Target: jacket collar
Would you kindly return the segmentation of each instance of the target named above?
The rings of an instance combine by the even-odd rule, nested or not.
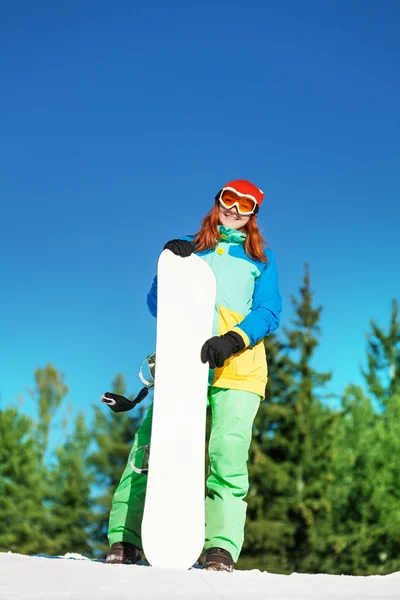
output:
[[[240,231],[220,225],[218,227],[220,234],[222,240],[229,243],[243,244],[247,236],[245,232]]]

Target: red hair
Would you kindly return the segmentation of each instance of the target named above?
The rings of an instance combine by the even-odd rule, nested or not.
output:
[[[219,205],[215,204],[213,208],[203,219],[201,223],[201,228],[194,240],[197,252],[202,252],[206,250],[214,250],[220,239],[220,234],[218,229],[219,221]],[[264,250],[266,244],[257,225],[256,217],[252,216],[243,230],[247,235],[244,244],[245,253],[251,258],[255,260],[264,262],[268,264],[268,260]]]

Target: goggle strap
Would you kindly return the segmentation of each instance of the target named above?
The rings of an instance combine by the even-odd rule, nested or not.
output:
[[[221,196],[223,190],[222,189],[216,194],[215,199],[216,203],[220,201],[219,200]]]

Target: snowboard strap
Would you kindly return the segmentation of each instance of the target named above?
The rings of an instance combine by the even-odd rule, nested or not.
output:
[[[130,400],[123,396],[111,392],[107,392],[101,396],[101,401],[109,406],[113,412],[119,413],[128,411],[134,408],[138,404],[147,396],[148,392],[148,388],[144,387],[139,393],[134,400]]]
[[[130,465],[133,471],[139,474],[147,475],[148,473],[148,467],[149,466],[145,467],[146,463],[146,458],[147,460],[147,466],[148,464],[148,458],[149,454],[150,444],[148,444],[137,448],[136,450],[131,453],[130,460]],[[135,466],[134,461],[134,457],[136,453],[142,449],[144,450],[142,459],[142,463],[140,468]]]
[[[101,396],[101,401],[109,406],[113,412],[119,413],[128,411],[132,409],[145,399],[144,398],[148,395],[149,390],[154,386],[155,366],[155,354],[153,353],[144,360],[140,366],[139,373],[139,377],[146,387],[141,389],[139,393],[134,400],[130,400],[121,395],[110,392],[107,392]],[[143,374],[143,366],[147,363],[150,374],[151,381],[148,381]]]
[[[153,353],[153,354],[147,357],[146,358],[141,364],[139,370],[139,377],[144,385],[149,388],[153,386],[154,385],[155,365],[155,353]],[[147,362],[148,368],[150,373],[151,381],[149,381],[144,377],[143,372],[143,367]]]

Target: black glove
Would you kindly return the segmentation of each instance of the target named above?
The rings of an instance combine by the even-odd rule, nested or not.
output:
[[[165,243],[164,250],[168,250],[172,251],[176,255],[183,257],[188,257],[194,252],[195,248],[194,243],[186,240],[175,239]]]
[[[223,367],[225,361],[233,355],[245,348],[245,343],[242,337],[236,332],[231,331],[221,336],[215,336],[206,341],[201,350],[201,359],[203,363],[209,362],[209,365],[211,369]]]

